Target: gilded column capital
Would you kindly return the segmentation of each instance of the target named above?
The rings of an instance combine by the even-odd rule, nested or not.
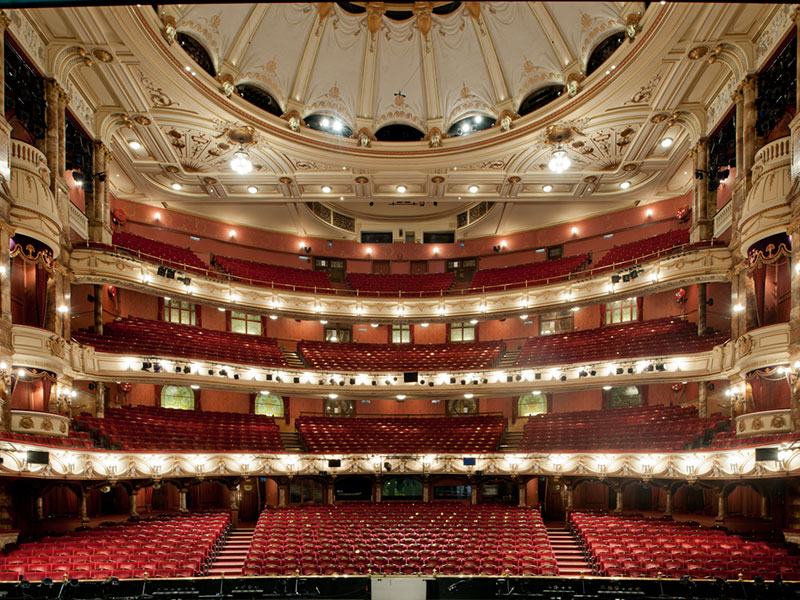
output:
[[[11,24],[11,20],[6,11],[0,9],[0,30],[6,30],[9,26]]]
[[[791,15],[791,18],[794,23],[800,25],[800,7],[796,7],[793,11]]]
[[[800,217],[793,220],[786,228],[787,234],[791,236],[795,233],[800,232]]]
[[[698,156],[702,152],[707,152],[708,148],[708,144],[709,140],[705,137],[700,137],[695,143],[689,152],[690,156],[694,157]]]
[[[65,92],[62,86],[54,79],[47,79],[44,81],[45,93],[48,96],[53,95],[54,99],[58,99],[61,95],[65,95]]]
[[[738,85],[731,95],[731,101],[735,104],[743,100],[743,95],[742,84]]]
[[[59,103],[65,106],[69,105],[70,100],[69,96],[64,89],[59,86],[58,92],[58,99]]]
[[[93,150],[97,157],[105,161],[109,161],[113,160],[113,155],[110,149],[105,144],[102,140],[95,140]]]
[[[742,91],[755,91],[757,83],[757,75],[751,74],[747,74],[744,78],[739,86]]]

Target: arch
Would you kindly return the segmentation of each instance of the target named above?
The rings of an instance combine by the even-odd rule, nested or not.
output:
[[[236,91],[238,95],[251,104],[269,113],[278,117],[282,117],[283,111],[277,100],[268,92],[260,87],[247,83],[243,83],[236,86]]]
[[[425,133],[413,126],[401,123],[395,123],[383,126],[374,133],[375,138],[379,141],[396,142],[405,142],[420,141],[425,137]]]
[[[168,385],[162,387],[160,397],[160,406],[163,408],[186,410],[195,410],[195,399],[194,392],[189,386],[180,386]]]
[[[284,417],[285,413],[284,400],[280,395],[259,393],[255,396],[254,405],[254,410],[255,414],[278,418]]]
[[[531,113],[555,100],[564,93],[564,85],[548,85],[537,89],[532,92],[521,102],[517,112],[521,117]]]
[[[188,54],[197,65],[213,77],[216,77],[216,70],[210,54],[201,42],[194,37],[184,32],[178,32],[175,39],[186,53]]]
[[[624,408],[642,406],[643,402],[643,397],[639,386],[620,386],[614,387],[607,393],[606,406],[609,409]]]
[[[483,114],[475,114],[473,115],[465,116],[452,123],[447,132],[448,136],[452,137],[456,137],[465,135],[490,128],[495,124],[496,120],[491,116]]]
[[[517,413],[519,417],[527,417],[548,413],[548,403],[546,394],[539,392],[534,392],[536,393],[525,394],[519,397]]]
[[[330,134],[345,137],[349,137],[353,135],[353,130],[343,119],[338,116],[320,113],[315,113],[304,117],[304,121],[309,128]]]
[[[624,31],[616,31],[597,44],[589,56],[586,64],[585,73],[587,77],[595,71],[610,58],[613,54],[622,44],[625,40],[626,36]]]

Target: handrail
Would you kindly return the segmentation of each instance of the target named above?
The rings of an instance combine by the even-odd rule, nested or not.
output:
[[[704,241],[683,243],[635,258],[590,269],[547,278],[510,282],[496,285],[465,288],[454,290],[440,290],[436,292],[381,291],[367,292],[356,290],[287,284],[236,276],[223,272],[172,261],[137,250],[114,244],[107,244],[85,241],[74,244],[75,248],[107,250],[118,253],[130,254],[140,259],[183,271],[201,274],[214,279],[219,279],[278,290],[338,296],[374,298],[440,298],[474,295],[534,287],[567,281],[577,281],[590,278],[598,274],[631,268],[667,255],[682,253],[696,248],[707,247],[728,246],[726,241],[713,239]]]
[[[400,419],[415,418],[461,418],[491,416],[497,416],[505,418],[503,412],[499,411],[487,412],[483,412],[475,414],[460,414],[452,415],[427,413],[413,414],[385,414],[381,413],[367,414],[362,415],[358,414],[354,415],[327,415],[323,412],[309,411],[301,411],[299,417],[308,416],[335,418],[357,419],[376,418],[396,418]]]

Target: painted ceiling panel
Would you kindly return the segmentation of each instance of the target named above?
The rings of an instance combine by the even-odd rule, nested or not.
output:
[[[251,4],[207,4],[205,5],[187,5],[182,17],[178,21],[178,31],[189,33],[203,43],[210,55],[218,70],[221,62],[228,53],[242,27],[242,25],[251,9]]]
[[[592,51],[599,42],[612,33],[624,27],[625,21],[613,3],[575,2],[547,2],[545,7],[552,17],[554,21],[560,25],[561,34],[569,47],[573,57],[579,57],[581,66],[585,66]]]

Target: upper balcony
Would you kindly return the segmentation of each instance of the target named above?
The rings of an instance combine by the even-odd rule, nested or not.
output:
[[[75,247],[71,257],[71,267],[76,283],[117,285],[151,294],[173,297],[224,308],[304,319],[330,318],[342,322],[390,323],[400,319],[404,322],[433,322],[478,318],[503,318],[524,313],[535,314],[573,306],[584,306],[638,295],[651,294],[690,284],[727,281],[731,260],[728,248],[718,243],[700,244],[680,244],[650,251],[637,256],[621,256],[617,262],[610,260],[584,270],[547,275],[540,279],[509,282],[435,292],[371,291],[365,295],[356,290],[284,283],[239,277],[175,258],[169,259],[142,251],[111,245]]]

